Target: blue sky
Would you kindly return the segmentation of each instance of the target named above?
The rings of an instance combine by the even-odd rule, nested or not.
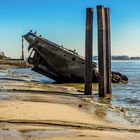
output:
[[[94,35],[93,39],[94,44],[93,49],[93,55],[97,55],[97,34],[96,5],[101,4],[111,8],[111,23],[112,55],[119,55],[123,54],[131,56],[140,56],[139,51],[140,53],[140,38],[139,40],[140,32],[140,0],[1,0],[0,3],[0,51],[5,51],[6,55],[15,58],[19,58],[21,54],[21,35],[25,34],[31,29],[42,35],[48,39],[53,41],[67,48],[76,49],[78,53],[84,55],[85,39],[85,11],[87,7],[94,7]],[[25,42],[25,50],[27,46]]]

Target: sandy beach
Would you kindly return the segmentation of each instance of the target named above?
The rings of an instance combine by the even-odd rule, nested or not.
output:
[[[94,102],[90,96],[84,96],[82,92],[79,92],[79,87],[77,88],[73,87],[72,84],[68,86],[68,85],[51,84],[18,80],[19,76],[27,77],[30,75],[17,75],[12,73],[8,74],[14,79],[5,78],[1,78],[0,83],[0,140],[74,140],[100,140],[104,139],[113,140],[124,140],[122,139],[131,140],[140,140],[140,126],[130,122],[125,116],[125,109],[109,105],[103,104],[98,102]],[[1,66],[1,72],[6,73],[10,66]]]
[[[0,29],[1,33],[0,40],[0,140],[140,140],[140,38],[140,0],[47,0],[1,0],[0,3]]]

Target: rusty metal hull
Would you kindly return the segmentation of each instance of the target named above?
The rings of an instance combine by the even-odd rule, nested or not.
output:
[[[29,63],[34,65],[34,66],[33,70],[37,72],[47,76],[47,77],[51,78],[57,82],[79,82],[84,82],[85,77],[85,58],[81,56],[74,51],[70,50],[67,49],[46,39],[36,35],[36,34],[29,32],[28,34],[24,35],[24,39],[29,43],[29,50],[31,50],[31,53],[28,59],[28,61]],[[92,77],[92,81],[96,83],[98,82],[98,78],[97,65],[94,61],[92,64],[92,73],[93,73]]]

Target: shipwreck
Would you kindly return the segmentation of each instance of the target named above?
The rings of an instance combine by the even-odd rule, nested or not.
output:
[[[84,82],[85,68],[85,58],[77,53],[75,50],[72,50],[65,48],[64,47],[46,39],[41,36],[36,35],[36,33],[34,33],[30,32],[23,36],[25,40],[29,43],[29,47],[28,48],[30,52],[30,54],[28,58],[28,62],[34,66],[32,70],[39,73],[44,75],[54,80],[59,83],[77,82],[80,83]],[[112,75],[112,82],[114,83],[127,82],[128,80],[128,78],[124,75],[118,72],[112,72],[111,77]],[[93,74],[92,79],[93,83],[97,83],[98,81],[98,68],[96,63],[94,61],[92,64],[92,70]]]

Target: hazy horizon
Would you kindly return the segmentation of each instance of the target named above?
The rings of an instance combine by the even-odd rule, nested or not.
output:
[[[19,58],[21,55],[21,35],[25,34],[31,29],[46,38],[67,48],[72,49],[76,49],[80,55],[84,55],[85,39],[85,12],[87,7],[90,7],[94,8],[94,21],[93,25],[94,29],[93,44],[93,56],[97,55],[97,27],[96,6],[101,4],[111,9],[111,37],[112,51],[112,55],[122,55],[135,56],[139,56],[140,47],[140,38],[139,40],[140,30],[139,26],[140,24],[140,0],[113,0],[115,1],[107,0],[32,0],[28,1],[26,0],[22,1],[18,0],[6,0],[4,1],[0,1],[0,18],[1,16],[0,28],[1,32],[0,37],[0,51],[5,52],[6,56],[13,58]],[[25,43],[26,56],[27,58],[27,43]]]

